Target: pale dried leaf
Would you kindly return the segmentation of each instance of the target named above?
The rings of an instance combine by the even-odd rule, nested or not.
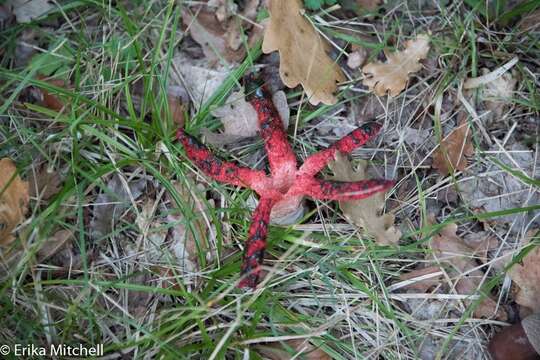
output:
[[[479,269],[476,261],[478,252],[482,252],[482,249],[474,249],[470,247],[456,234],[457,228],[457,224],[450,224],[442,229],[439,234],[435,235],[430,242],[430,246],[436,259],[441,263],[449,265],[448,272],[452,279],[456,280],[454,285],[455,290],[458,294],[469,295],[475,294],[482,285],[485,274]],[[497,303],[490,297],[486,297],[477,307],[474,312],[475,316],[489,318],[494,317],[500,320],[504,320],[508,317],[506,313],[502,308],[497,307]]]
[[[255,347],[258,353],[271,360],[289,360],[294,359],[317,360],[329,360],[332,358],[321,349],[314,346],[306,340],[300,339],[295,339],[284,341],[287,347],[294,351],[292,354],[289,349],[289,351],[280,343],[274,343],[267,345],[260,345]]]
[[[352,69],[354,69],[358,68],[363,65],[367,57],[367,51],[363,48],[358,48],[358,49],[350,53],[348,58],[347,61],[347,66]]]
[[[462,171],[466,169],[468,162],[466,157],[474,154],[474,148],[472,142],[472,133],[467,122],[464,119],[457,128],[452,131],[449,135],[442,140],[440,146],[433,154],[433,161],[432,166],[436,169],[443,175],[447,175],[457,170]]]
[[[208,100],[229,76],[230,71],[222,66],[215,69],[210,69],[182,55],[180,55],[175,57],[173,61],[176,67],[180,72],[182,76],[182,84],[189,95],[192,104],[195,108],[197,110],[208,101]]]
[[[29,202],[29,194],[28,183],[22,180],[18,174],[14,162],[8,158],[4,158],[0,160],[0,245],[6,245],[12,242],[15,238],[12,233],[15,228],[24,220],[27,210]]]
[[[280,58],[280,76],[284,84],[291,89],[301,84],[305,91],[311,104],[316,105],[321,102],[328,105],[336,103],[337,100],[333,93],[337,90],[337,84],[345,80],[342,72],[338,65],[327,55],[328,46],[314,28],[302,15],[303,9],[300,0],[269,0],[270,21],[265,31],[263,45],[263,52],[268,53],[279,50]]]
[[[227,100],[225,105],[213,111],[212,115],[220,119],[224,127],[224,134],[228,136],[239,137],[246,137],[255,136],[259,130],[257,113],[251,104],[245,100],[244,89],[232,93]],[[289,120],[289,109],[285,93],[282,91],[278,91],[273,96],[273,101],[281,117],[284,127],[287,128]]]
[[[389,213],[379,215],[384,208],[385,200],[384,193],[378,193],[366,199],[349,201],[340,201],[339,203],[344,215],[354,224],[365,229],[369,234],[373,235],[378,243],[384,245],[394,245],[398,243],[402,233],[394,226],[394,215]],[[367,166],[366,162],[362,160],[356,172],[352,167],[350,162],[342,154],[338,154],[335,161],[329,164],[330,169],[334,172],[333,180],[342,181],[357,181],[366,179],[365,170]]]
[[[379,96],[388,94],[393,97],[398,95],[406,86],[410,74],[419,71],[422,67],[420,60],[426,58],[429,50],[429,36],[425,34],[417,36],[415,40],[410,40],[405,43],[405,50],[392,53],[386,53],[387,63],[378,62],[370,63],[364,66],[362,70],[366,77],[362,83]]]
[[[509,103],[512,97],[517,84],[517,80],[515,77],[515,73],[508,72],[485,85],[482,94],[483,99],[486,105],[486,108],[492,111],[495,120],[501,119],[505,108]],[[485,73],[489,70],[484,68],[482,71]]]
[[[30,22],[35,19],[40,17],[48,12],[54,8],[52,1],[46,0],[7,0],[6,5],[12,7],[12,12],[16,15],[17,22],[22,23],[26,23]]]
[[[517,303],[535,312],[540,312],[540,248],[538,245],[532,250],[522,259],[521,263],[516,263],[508,272],[509,277],[516,283],[518,290],[515,299]],[[531,231],[526,243],[530,242],[537,231]]]

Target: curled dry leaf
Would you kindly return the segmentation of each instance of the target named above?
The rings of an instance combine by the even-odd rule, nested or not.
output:
[[[378,243],[384,245],[393,245],[398,243],[402,233],[394,226],[394,215],[390,213],[379,215],[384,207],[385,201],[385,197],[384,193],[379,193],[365,199],[349,201],[340,201],[339,203],[344,215],[354,224],[365,229],[369,234],[373,235]],[[344,155],[338,153],[335,161],[329,164],[330,169],[334,172],[333,180],[344,181],[357,181],[367,179],[366,172],[367,163],[363,160],[356,171],[352,168],[351,164]]]
[[[23,221],[26,213],[29,202],[29,197],[28,182],[22,181],[17,172],[16,167],[12,160],[6,158],[0,159],[0,245],[6,245],[10,243],[15,239],[12,233],[16,226]]]
[[[288,340],[283,343],[289,348],[289,352],[281,343],[275,343],[268,345],[257,345],[255,348],[258,353],[271,360],[297,359],[316,360],[329,360],[332,358],[321,349],[314,346],[306,340],[300,339],[296,340]]]
[[[292,88],[301,84],[305,91],[311,104],[316,105],[321,102],[325,104],[334,104],[337,100],[333,93],[337,90],[337,84],[345,80],[344,76],[340,68],[327,54],[328,46],[310,23],[302,16],[303,10],[300,0],[270,0],[269,6],[270,20],[264,34],[263,49],[264,54],[279,50],[280,58],[280,76],[283,82],[287,87]]]
[[[430,246],[436,259],[443,264],[450,265],[445,269],[451,278],[456,280],[454,284],[455,291],[459,294],[468,295],[475,294],[483,284],[483,280],[485,276],[484,272],[479,269],[476,260],[480,252],[480,259],[485,251],[485,245],[481,242],[477,243],[478,248],[472,248],[456,234],[457,228],[457,224],[450,224],[442,229],[439,234],[434,236],[430,242]],[[477,307],[474,312],[475,316],[489,318],[494,317],[500,320],[506,320],[507,314],[502,308],[498,307],[496,302],[490,297],[486,297]]]
[[[466,169],[468,162],[466,156],[470,156],[474,154],[474,148],[472,144],[472,133],[466,120],[463,119],[460,123],[457,128],[452,131],[449,135],[442,140],[438,149],[433,154],[433,168],[437,169],[442,175],[447,175],[457,170],[462,171]]]
[[[363,67],[362,71],[366,77],[362,83],[379,96],[388,94],[393,97],[398,95],[406,86],[410,74],[419,71],[422,67],[420,60],[426,58],[429,50],[429,36],[425,34],[417,36],[415,40],[410,40],[405,43],[405,50],[392,53],[385,53],[387,59],[386,63],[378,62],[370,63]]]
[[[516,264],[509,270],[508,274],[512,280],[516,283],[518,290],[515,299],[518,304],[527,308],[533,312],[540,312],[540,248],[538,245],[524,257],[521,262]],[[537,239],[539,233],[536,231],[530,233],[526,242],[529,243],[534,237],[532,234],[536,233]]]

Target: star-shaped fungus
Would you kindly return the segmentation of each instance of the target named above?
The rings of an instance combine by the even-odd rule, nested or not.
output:
[[[249,188],[255,191],[260,197],[258,205],[253,214],[251,224],[249,228],[241,270],[243,276],[238,286],[255,288],[258,283],[261,271],[271,213],[276,210],[282,213],[287,209],[296,210],[305,196],[320,200],[359,200],[388,189],[394,185],[394,181],[382,179],[372,179],[353,182],[343,182],[323,180],[315,176],[335,157],[338,151],[347,154],[364,144],[380,131],[381,125],[372,122],[362,125],[329,147],[308,157],[300,167],[289,143],[279,115],[265,87],[259,87],[249,101],[257,112],[260,131],[268,158],[270,175],[264,171],[241,167],[234,163],[221,160],[197,140],[179,128],[176,136],[183,146],[187,157],[208,176],[222,183]]]

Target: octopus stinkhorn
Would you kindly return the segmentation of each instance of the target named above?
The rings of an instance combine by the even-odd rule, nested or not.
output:
[[[329,147],[309,156],[299,168],[296,157],[289,143],[282,122],[267,90],[263,87],[258,87],[249,101],[258,113],[258,121],[270,168],[270,176],[264,171],[242,167],[234,163],[221,160],[195,138],[189,135],[182,129],[178,130],[177,137],[183,146],[187,157],[208,176],[220,182],[252,189],[260,196],[259,202],[253,214],[245,247],[241,269],[242,278],[237,286],[255,288],[258,284],[266,246],[266,241],[271,213],[278,209],[297,209],[304,196],[322,200],[354,200],[366,198],[376,193],[388,190],[394,185],[394,181],[383,179],[372,179],[353,182],[341,182],[324,180],[316,177],[317,173],[322,170],[338,151],[347,154],[377,135],[381,128],[379,124],[372,122],[362,125]]]

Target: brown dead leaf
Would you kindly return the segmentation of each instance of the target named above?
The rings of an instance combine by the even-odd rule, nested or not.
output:
[[[522,30],[523,31],[536,31],[537,29],[540,25],[540,9],[538,9],[523,17],[517,24],[518,28]]]
[[[430,242],[430,246],[436,259],[441,263],[449,266],[446,270],[453,280],[456,280],[454,285],[455,290],[458,294],[469,295],[475,294],[481,286],[485,275],[482,270],[477,269],[479,265],[476,261],[479,252],[482,253],[486,247],[481,245],[476,249],[470,247],[456,234],[457,228],[457,224],[450,224],[442,229],[439,234],[434,236]],[[500,320],[507,320],[507,313],[501,308],[497,307],[497,303],[490,297],[486,297],[478,306],[475,310],[475,316],[489,318],[494,317]]]
[[[517,303],[535,312],[540,312],[540,248],[537,244],[536,248],[531,251],[523,258],[521,263],[517,263],[509,270],[508,274],[518,287],[518,290],[515,299]],[[532,239],[534,233],[539,234],[535,231],[530,233],[531,235],[525,243],[529,243]]]
[[[344,215],[353,223],[357,226],[364,228],[369,234],[373,235],[378,243],[384,245],[394,245],[398,243],[402,233],[394,226],[394,215],[389,213],[379,215],[383,210],[385,202],[385,198],[384,193],[378,193],[366,199],[349,201],[340,201],[339,203]],[[351,164],[344,155],[338,154],[335,161],[329,164],[330,169],[335,173],[333,180],[344,181],[355,181],[367,179],[365,171],[368,162],[362,161],[356,171],[352,168]]]
[[[174,95],[168,94],[167,96],[168,102],[168,106],[171,118],[176,125],[180,128],[183,128],[185,120],[184,117],[184,113],[185,109],[184,105],[180,99]]]
[[[264,53],[270,53],[274,51],[279,51],[280,57],[280,76],[284,84],[291,89],[301,84],[305,91],[311,104],[316,105],[321,102],[328,105],[336,103],[337,100],[333,93],[337,90],[337,84],[346,80],[340,68],[327,54],[328,46],[314,28],[303,16],[303,9],[300,0],[269,0],[270,21],[265,31],[262,49]]]
[[[57,96],[52,94],[48,91],[42,88],[33,86],[29,88],[31,101],[49,109],[59,112],[65,108],[67,104]],[[68,84],[64,80],[58,79],[48,79],[42,76],[38,76],[38,80],[45,82],[57,87],[68,88]]]
[[[48,200],[58,193],[62,187],[62,180],[59,173],[55,171],[51,171],[45,166],[41,166],[35,171],[30,171],[28,178],[29,188],[29,192],[30,196],[34,198],[38,197],[43,200]]]
[[[356,3],[361,9],[372,10],[376,9],[382,2],[382,0],[356,0]]]
[[[408,40],[405,44],[405,50],[399,51],[392,53],[385,53],[387,59],[386,63],[378,62],[370,63],[363,67],[362,71],[366,77],[362,83],[379,96],[388,94],[393,97],[398,95],[406,86],[410,74],[419,71],[422,67],[420,60],[426,58],[429,50],[429,35],[423,34],[418,36],[413,40]]]
[[[235,49],[230,47],[230,39],[227,39],[227,28],[222,25],[217,19],[215,13],[202,8],[193,14],[189,10],[183,11],[183,18],[189,29],[191,37],[201,46],[206,57],[210,63],[217,63],[221,57],[230,62],[238,62],[245,56],[245,49],[241,47]]]
[[[206,6],[202,6],[192,9],[194,11],[187,10],[183,12],[183,18],[190,32],[191,37],[199,44],[201,45],[204,53],[210,63],[216,63],[222,58],[231,63],[239,62],[244,58],[246,51],[244,44],[244,36],[243,29],[250,29],[255,18],[260,0],[250,0],[246,2],[242,11],[238,11],[238,7],[234,2],[217,0],[219,1],[209,1]],[[243,22],[241,19],[249,20]]]
[[[432,166],[439,171],[440,174],[447,175],[457,170],[462,171],[466,169],[468,162],[466,156],[470,156],[474,154],[474,148],[471,141],[472,139],[472,133],[466,120],[463,118],[457,128],[452,131],[449,135],[442,140],[440,146],[433,154],[433,161]]]
[[[259,345],[255,347],[256,351],[263,356],[271,360],[303,359],[308,360],[329,360],[332,358],[321,349],[314,346],[306,340],[300,339],[288,340],[284,342],[289,349],[289,351],[280,343],[274,343],[267,345]],[[290,350],[294,351],[292,354]]]
[[[38,262],[42,262],[46,260],[54,255],[62,249],[67,243],[73,239],[73,234],[71,231],[63,229],[58,231],[45,241],[42,246],[38,251],[37,256]]]
[[[14,162],[8,158],[4,158],[0,160],[0,245],[6,245],[10,243],[15,239],[12,233],[16,226],[23,221],[26,213],[29,202],[29,196],[28,183],[21,180],[18,174]]]
[[[408,280],[415,281],[405,286],[402,288],[413,290],[422,293],[427,293],[430,289],[435,287],[441,284],[442,276],[443,275],[431,276],[428,275],[442,271],[438,266],[431,266],[429,267],[414,270],[402,275],[399,277],[401,281],[406,281]]]

